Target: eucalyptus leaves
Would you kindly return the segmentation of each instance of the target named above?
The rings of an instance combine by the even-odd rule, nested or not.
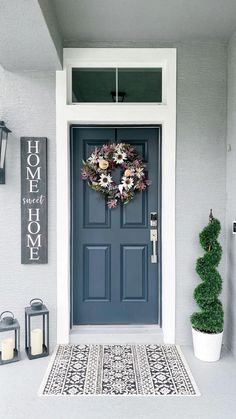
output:
[[[146,178],[145,169],[145,164],[143,163],[143,159],[132,145],[123,143],[116,144],[105,144],[100,147],[96,147],[90,156],[86,161],[82,160],[83,166],[82,171],[82,179],[87,181],[89,186],[94,190],[99,192],[106,197],[108,208],[116,208],[119,202],[126,204],[134,198],[136,192],[143,191],[150,185],[150,181]],[[123,170],[120,183],[116,183],[112,177],[112,171],[119,167]]]

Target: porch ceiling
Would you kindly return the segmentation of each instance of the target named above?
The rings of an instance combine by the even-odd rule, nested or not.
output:
[[[5,68],[11,71],[32,70],[53,70],[61,68],[62,54],[62,48],[60,34],[58,29],[54,11],[51,4],[51,0],[0,0],[0,64]]]
[[[62,47],[108,46],[134,47],[168,46],[169,43],[204,41],[216,41],[227,42],[236,28],[236,0],[106,0],[1,0],[0,23],[0,64],[10,70],[53,70],[61,68],[62,56]]]
[[[68,47],[79,46],[84,46],[101,43],[105,46],[117,42],[117,46],[125,46],[132,43],[140,43],[140,47],[151,43],[211,40],[218,41],[227,41],[236,29],[236,0],[125,0],[52,0],[62,35],[63,45]]]

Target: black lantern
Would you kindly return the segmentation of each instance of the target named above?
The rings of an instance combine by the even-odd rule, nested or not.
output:
[[[119,90],[116,94],[116,91],[112,91],[111,94],[113,102],[124,102],[124,100],[126,96],[126,92],[120,91]]]
[[[30,301],[30,306],[25,308],[25,349],[29,359],[34,359],[44,357],[49,355],[49,312],[47,308],[43,303],[42,299],[35,298]],[[31,320],[36,317],[41,317],[42,323],[42,328],[36,328],[32,329],[32,325]]]
[[[0,121],[0,184],[5,184],[5,167],[6,151],[7,145],[8,133],[11,132],[6,126],[4,122],[5,121]]]
[[[1,340],[0,363],[0,365],[18,361],[20,358],[20,326],[18,320],[14,318],[14,314],[9,311],[3,311],[0,316],[0,334],[2,331],[5,335],[13,332],[14,338],[9,337]]]

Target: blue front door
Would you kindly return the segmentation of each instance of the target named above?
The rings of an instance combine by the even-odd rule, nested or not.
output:
[[[158,245],[158,256],[157,263],[151,263],[152,245],[150,238],[150,212],[158,212],[158,235],[160,239],[160,146],[160,128],[148,128],[130,127],[124,128],[84,127],[72,126],[71,131],[71,141],[72,215],[71,219],[72,243],[72,319],[73,325],[82,324],[157,324],[159,320],[160,280],[160,245]],[[129,203],[110,210],[107,206],[104,199],[98,192],[91,190],[81,178],[81,160],[88,158],[95,146],[121,142],[132,144],[144,158],[147,163],[148,177],[152,183],[145,192],[137,193],[134,199]],[[114,174],[119,177],[119,172]]]

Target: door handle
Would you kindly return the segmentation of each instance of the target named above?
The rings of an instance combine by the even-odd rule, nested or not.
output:
[[[151,263],[156,264],[157,262],[157,229],[151,229],[150,232],[150,240],[152,243],[152,250],[151,259]]]

